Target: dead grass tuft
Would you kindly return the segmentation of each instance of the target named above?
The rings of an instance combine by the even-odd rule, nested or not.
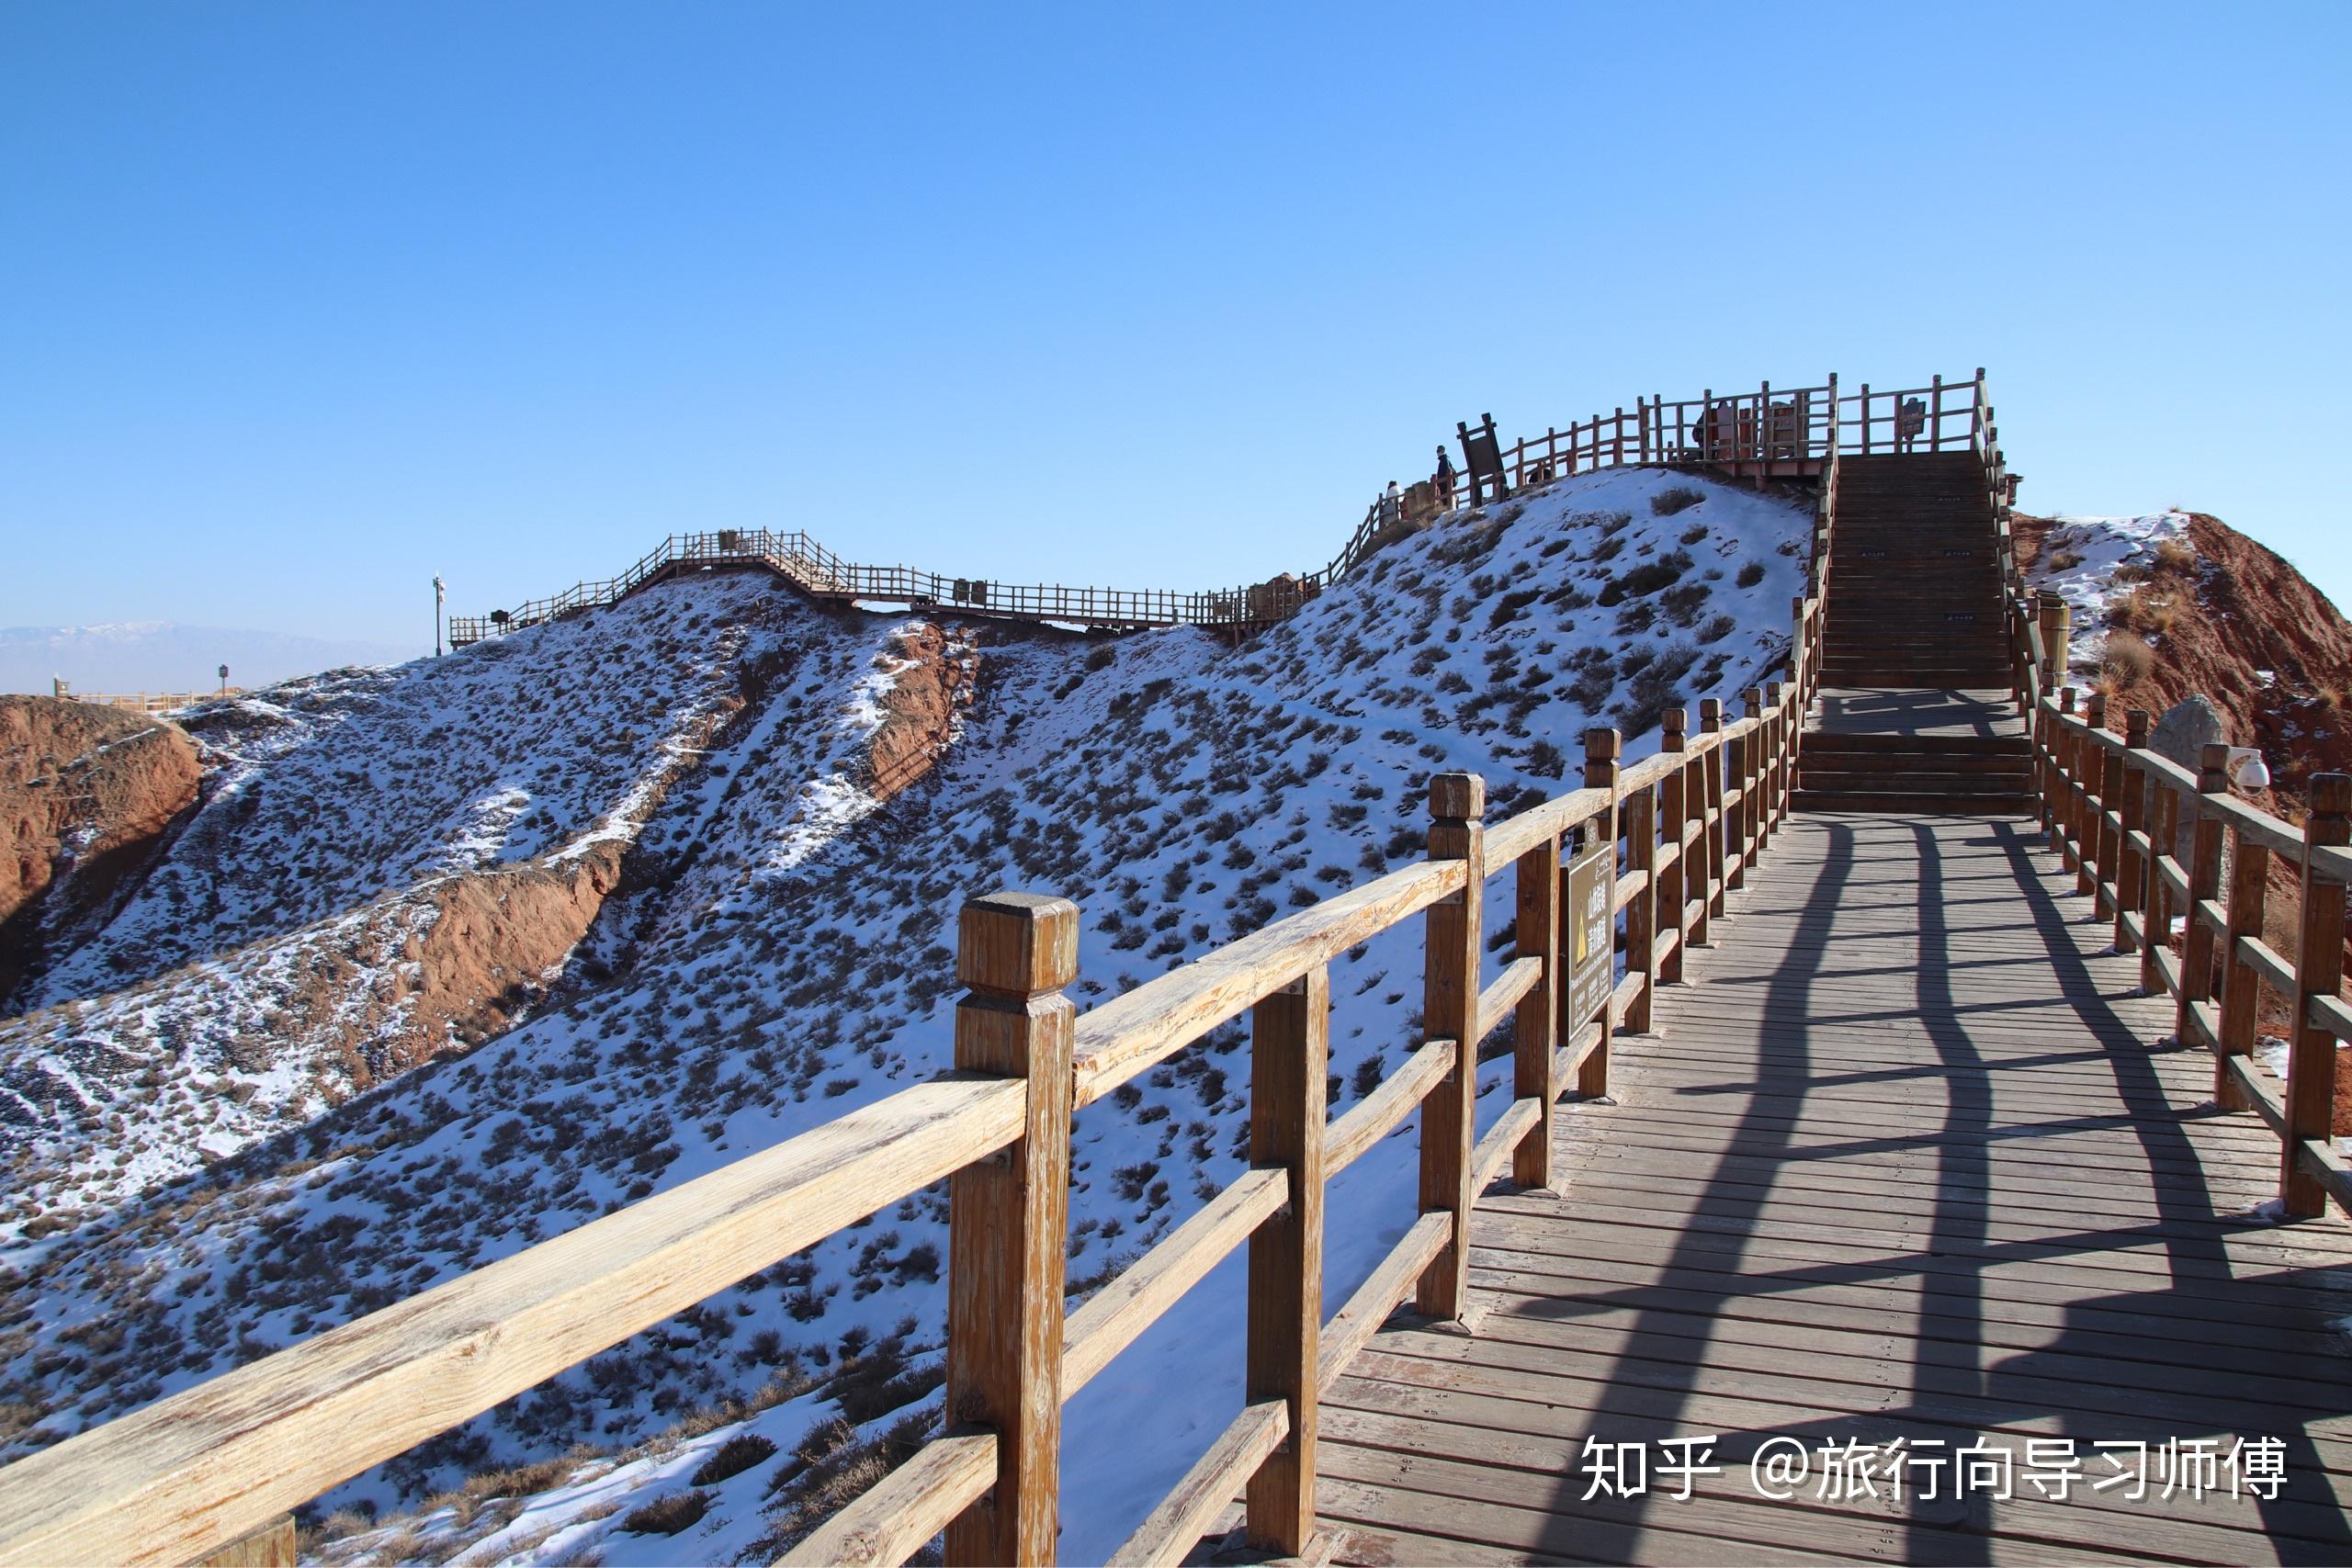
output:
[[[2145,640],[2132,631],[2109,631],[2103,642],[2098,661],[2099,671],[2105,681],[2113,682],[2113,692],[2127,692],[2149,677],[2155,666],[2155,653]]]

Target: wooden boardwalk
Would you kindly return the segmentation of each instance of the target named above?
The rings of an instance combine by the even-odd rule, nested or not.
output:
[[[2352,1312],[2352,1227],[2335,1218],[2276,1228],[2240,1218],[2277,1191],[2279,1142],[2253,1117],[2211,1111],[2212,1058],[2170,1046],[2171,1003],[2149,997],[2026,819],[1826,813],[1791,818],[1732,906],[1735,931],[1690,955],[1686,985],[1661,990],[1655,1033],[1620,1037],[1612,1103],[1563,1107],[1559,1195],[1497,1189],[1476,1215],[1471,1326],[1390,1326],[1325,1396],[1318,1500],[1332,1551],[1351,1562],[2344,1562],[2352,1559],[2352,1347],[2330,1321]],[[2283,1438],[2287,1480],[2277,1499],[2221,1496],[2132,1499],[2096,1444],[2272,1437]],[[1821,1496],[1821,1445],[1901,1439],[1925,1457],[1981,1441],[2013,1454],[2012,1497],[1955,1500],[1922,1464],[1906,1495]],[[1592,1495],[1587,1442],[1648,1445],[1645,1495]],[[1809,1473],[1789,1501],[1761,1497],[1747,1465],[1766,1440],[1789,1437],[1808,1451]],[[2028,1442],[2070,1439],[2086,1464],[2063,1503],[2028,1483]],[[1658,1439],[1713,1435],[1718,1474],[1696,1477],[1688,1501],[1659,1468]]]

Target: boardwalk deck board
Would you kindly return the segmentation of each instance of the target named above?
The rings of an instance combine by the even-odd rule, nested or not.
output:
[[[2332,1323],[2352,1313],[2352,1226],[2334,1216],[2280,1228],[2248,1221],[2276,1189],[2277,1141],[2251,1117],[2212,1108],[2211,1059],[2170,1043],[2171,1003],[2139,994],[2137,969],[2023,819],[1826,813],[1791,818],[1729,906],[1730,925],[1687,954],[1686,984],[1660,989],[1653,1032],[1618,1037],[1611,1102],[1564,1105],[1555,1138],[1559,1194],[1500,1188],[1481,1201],[1473,1228],[1471,1332],[1401,1319],[1376,1337],[1327,1395],[1319,1508],[1341,1561],[1525,1561],[2316,1562],[2352,1559],[2352,1346]],[[2287,1443],[2288,1483],[2278,1500],[2025,1496],[1966,1506],[1919,1498],[1769,1501],[1749,1486],[1745,1459],[1777,1432],[1815,1440],[1997,1439],[2022,1458],[2028,1438],[2120,1441],[2277,1436]],[[1714,1434],[1724,1470],[1693,1499],[1583,1497],[1582,1445]]]

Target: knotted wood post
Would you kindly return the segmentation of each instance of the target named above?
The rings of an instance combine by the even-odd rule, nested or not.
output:
[[[1724,912],[1726,840],[1724,818],[1726,777],[1733,753],[1720,738],[1724,728],[1724,710],[1721,699],[1706,698],[1700,704],[1702,734],[1719,738],[1709,747],[1703,769],[1705,828],[1703,845],[1706,869],[1705,884],[1699,890],[1704,905],[1694,926],[1694,941],[1708,942],[1711,919]]]
[[[1327,1099],[1329,969],[1321,964],[1258,1002],[1252,1011],[1250,1146],[1252,1167],[1284,1168],[1289,1181],[1289,1204],[1253,1230],[1248,1245],[1247,1396],[1250,1402],[1282,1398],[1289,1408],[1289,1434],[1251,1476],[1246,1491],[1246,1532],[1251,1546],[1284,1556],[1300,1556],[1314,1530],[1324,1201],[1323,1149]]]
[[[2133,708],[2127,712],[2127,750],[2110,772],[2120,779],[2117,804],[2120,827],[2118,840],[2114,942],[2119,953],[2136,951],[2130,919],[2143,916],[2146,884],[2155,879],[2153,857],[2154,843],[2151,836],[2149,854],[2145,858],[2132,842],[2132,834],[2148,830],[2150,823],[2145,801],[2148,775],[2143,764],[2149,735],[2149,716],[2144,709]],[[2149,929],[2142,933],[2153,949],[2157,934]]]
[[[2262,980],[2259,971],[2243,956],[2242,942],[2262,937],[2271,850],[2243,829],[2232,824],[2229,838],[2228,926],[2222,957],[2223,976],[2220,1057],[2216,1063],[2215,1102],[2240,1110],[2245,1107],[2226,1057],[2251,1055],[2256,1033]]]
[[[1455,772],[1435,775],[1430,784],[1429,860],[1465,862],[1465,887],[1430,908],[1425,921],[1423,1018],[1425,1040],[1453,1040],[1453,1065],[1422,1101],[1420,1135],[1420,1211],[1451,1214],[1449,1242],[1420,1277],[1416,1291],[1417,1310],[1432,1318],[1459,1319],[1466,1300],[1476,1068],[1476,1022],[1481,979],[1485,786],[1479,774]]]
[[[2352,775],[2333,773],[2315,775],[2312,782],[2312,810],[2305,825],[2301,886],[2301,913],[2287,1094],[2287,1130],[2282,1150],[2282,1194],[2288,1214],[2303,1218],[2324,1214],[2327,1205],[2325,1186],[2303,1168],[2301,1154],[2307,1141],[2332,1147],[2337,1046],[2334,1033],[2312,1023],[2308,1014],[2315,998],[2337,998],[2343,980],[2346,886],[2319,868],[2312,848],[2352,844]]]
[[[1592,728],[1585,732],[1586,761],[1583,771],[1584,786],[1606,792],[1610,804],[1596,815],[1589,830],[1613,857],[1619,834],[1620,761],[1623,739],[1615,728]],[[1600,1042],[1578,1067],[1577,1092],[1587,1100],[1607,1096],[1615,1024],[1613,1006],[1604,1001],[1599,1019]],[[1571,1020],[1571,1037],[1585,1021]],[[1612,932],[1615,921],[1612,915],[1610,924]]]
[[[1539,1107],[1536,1123],[1519,1143],[1512,1156],[1512,1180],[1524,1187],[1545,1188],[1550,1186],[1553,1109],[1558,1092],[1554,1075],[1558,1010],[1566,998],[1565,924],[1560,918],[1562,892],[1560,839],[1553,833],[1521,855],[1515,867],[1516,958],[1537,958],[1542,964],[1541,976],[1519,1002],[1514,1014],[1514,1098],[1534,1098]]]
[[[2187,919],[2179,991],[2176,1010],[2175,1037],[2184,1046],[2195,1043],[2198,1038],[2192,1021],[2194,1006],[2211,1000],[2216,994],[2215,934],[2199,911],[2205,901],[2216,899],[2220,889],[2223,828],[2220,818],[2205,807],[2204,797],[2227,794],[2227,745],[2211,742],[2201,748],[2186,903]],[[2215,1100],[2226,1108],[2236,1108],[2217,1083]],[[2218,1048],[2219,1028],[2211,1043]]]
[[[1665,863],[1657,874],[1657,931],[1672,931],[1677,940],[1657,966],[1657,978],[1663,983],[1679,982],[1683,970],[1683,942],[1688,931],[1684,916],[1690,856],[1683,846],[1689,810],[1688,764],[1674,767],[1660,780],[1657,813],[1666,852]],[[1687,710],[1670,707],[1661,714],[1661,752],[1679,756],[1686,751]]]
[[[956,1010],[953,1061],[958,1070],[1026,1078],[1028,1087],[1023,1137],[1007,1151],[963,1168],[950,1180],[950,1283],[945,1404],[947,1424],[972,1423],[993,1428],[999,1439],[995,1488],[946,1527],[944,1560],[949,1564],[1043,1564],[1054,1561],[1057,1533],[1074,1008],[1060,991],[1076,974],[1080,912],[1069,899],[1001,892],[968,901],[960,911],[957,979],[970,988]]]
[[[1651,1027],[1652,999],[1656,986],[1655,942],[1658,908],[1657,800],[1653,786],[1646,785],[1625,794],[1621,805],[1625,847],[1625,874],[1628,879],[1641,878],[1641,885],[1624,907],[1624,952],[1627,978],[1641,977],[1627,1007],[1624,1026],[1628,1032],[1645,1033]]]
[[[1765,694],[1770,735],[1771,787],[1769,796],[1770,810],[1764,836],[1766,843],[1786,816],[1792,786],[1792,766],[1793,752],[1793,715],[1781,705],[1786,686],[1781,681],[1768,682]]]

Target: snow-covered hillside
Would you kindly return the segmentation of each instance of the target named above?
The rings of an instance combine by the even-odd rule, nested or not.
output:
[[[2024,573],[2030,589],[2060,592],[2071,608],[2069,665],[2072,669],[2097,670],[2108,634],[2110,614],[2119,598],[2133,582],[2145,581],[2166,546],[2186,552],[2190,519],[2187,513],[2172,511],[2138,516],[2056,515],[2049,519],[2040,550]]]
[[[170,937],[169,899],[213,922],[169,951],[196,957],[211,939],[267,952],[445,874],[562,854],[639,818],[621,880],[554,992],[514,1028],[334,1108],[301,1106],[237,1160],[103,1213],[19,1249],[0,1339],[10,1452],[49,1441],[714,1168],[939,1069],[946,1060],[956,905],[999,886],[1069,895],[1084,909],[1078,1003],[1085,1008],[1278,916],[1421,853],[1426,777],[1444,768],[1483,772],[1496,816],[1574,784],[1585,728],[1618,724],[1636,757],[1655,745],[1657,712],[1777,674],[1810,530],[1810,508],[1671,474],[1631,470],[1574,479],[1397,541],[1285,623],[1238,651],[1189,628],[1105,641],[979,623],[928,633],[900,618],[820,612],[755,578],[695,580],[389,678],[277,751],[258,730],[217,739],[253,761],[222,794],[213,881],[157,879],[116,947],[74,959],[73,984],[102,983],[114,953]],[[434,1516],[334,1549],[384,1557],[482,1538],[464,1561],[536,1560],[594,1548],[631,1562],[728,1561],[763,1553],[879,1462],[860,1440],[914,1431],[939,1375],[944,1195],[921,1194],[344,1488],[325,1504],[394,1509],[483,1476]],[[1185,1467],[1239,1402],[1238,1259],[1072,1403],[1066,1451],[1067,1558],[1099,1561]],[[1233,1025],[1080,1115],[1075,1136],[1070,1279],[1090,1290],[1242,1168],[1247,1071]],[[221,1072],[234,960],[173,977],[172,1009],[119,998],[83,1007],[74,1049],[176,1081]],[[1415,1042],[1419,933],[1407,928],[1347,956],[1332,974],[1334,1111],[1365,1093]],[[886,802],[864,757],[916,640],[978,664],[930,778]],[[1402,1130],[1336,1184],[1327,1232],[1329,1300],[1354,1286],[1413,1217],[1412,1133]],[[249,863],[233,797],[259,794],[261,820],[295,767],[314,782]],[[201,1093],[140,1110],[175,1137],[198,1127]],[[544,1497],[523,1520],[484,1498],[541,1491],[571,1475],[582,1490]],[[611,754],[619,728],[659,739]]]

